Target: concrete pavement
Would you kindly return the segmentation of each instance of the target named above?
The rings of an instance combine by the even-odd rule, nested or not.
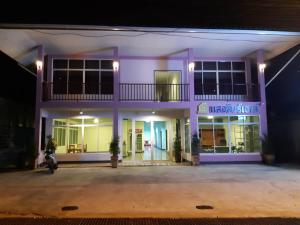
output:
[[[300,217],[300,168],[274,167],[250,164],[242,164],[232,165],[226,164],[224,165],[202,165],[198,167],[182,166],[121,167],[114,169],[107,167],[75,168],[59,168],[54,175],[48,174],[44,168],[34,171],[0,173],[0,213],[1,217],[18,216],[82,217]],[[79,210],[71,211],[61,211],[63,206],[78,206]],[[196,205],[208,205],[214,208],[204,210],[196,209]]]

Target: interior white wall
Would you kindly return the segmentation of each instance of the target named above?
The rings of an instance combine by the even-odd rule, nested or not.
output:
[[[183,75],[184,65],[183,60],[166,60],[146,59],[121,59],[120,62],[120,82],[123,83],[154,83],[154,71],[157,70],[181,70]]]

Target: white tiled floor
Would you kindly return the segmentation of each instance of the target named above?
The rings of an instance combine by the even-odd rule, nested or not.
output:
[[[145,161],[156,160],[156,161],[165,160],[163,161],[169,160],[169,156],[167,151],[166,150],[162,150],[154,147],[148,146],[144,147],[144,152],[136,152],[135,157],[135,161]],[[132,155],[130,155],[128,156],[123,158],[124,161],[131,161],[132,159]]]

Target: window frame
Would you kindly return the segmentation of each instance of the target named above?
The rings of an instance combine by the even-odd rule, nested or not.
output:
[[[53,57],[51,61],[51,76],[52,90],[54,85],[54,72],[57,71],[66,71],[67,73],[67,82],[66,93],[61,93],[67,95],[72,95],[69,90],[69,82],[70,84],[69,73],[71,71],[82,71],[82,93],[78,94],[80,95],[94,95],[92,94],[86,93],[86,72],[89,71],[97,71],[98,73],[98,77],[99,81],[98,86],[98,94],[95,95],[102,95],[101,92],[101,72],[105,72],[106,71],[114,73],[113,67],[110,69],[105,69],[101,68],[101,65],[102,61],[111,61],[113,64],[113,59],[111,58],[81,58],[57,57]],[[73,60],[82,60],[83,62],[83,67],[79,69],[70,68],[70,61]],[[67,68],[54,68],[54,61],[57,60],[67,60]],[[99,68],[97,69],[90,69],[86,68],[86,61],[98,61]],[[112,96],[115,93],[111,93]],[[51,89],[52,92],[53,94],[53,90],[52,91]]]
[[[208,72],[212,72],[216,73],[216,94],[214,94],[218,96],[221,95],[235,95],[235,85],[241,85],[239,84],[235,84],[233,74],[236,73],[244,73],[244,77],[245,83],[245,89],[246,93],[243,95],[248,95],[247,79],[247,75],[246,62],[245,60],[198,60],[194,62],[198,64],[200,63],[199,69],[194,69],[193,73],[201,73],[201,88],[202,94],[199,95],[215,95],[213,94],[208,94],[204,93],[205,87],[203,74]],[[223,73],[221,72],[226,72],[231,74],[231,94],[220,94],[220,85],[222,85],[222,83],[220,83],[219,74],[219,73]],[[215,62],[216,64],[216,70],[204,70],[203,65],[204,62]],[[230,62],[230,70],[219,69],[219,62]],[[244,70],[234,70],[233,67],[233,63],[235,63],[236,62],[242,62],[244,65]],[[196,86],[195,79],[194,80],[194,86]]]

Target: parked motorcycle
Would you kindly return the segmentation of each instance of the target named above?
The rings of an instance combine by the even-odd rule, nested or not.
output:
[[[49,168],[49,171],[52,175],[57,168],[58,168],[58,164],[55,156],[55,152],[57,145],[51,135],[49,135],[48,137],[47,135],[48,141],[46,147],[45,153],[45,157],[46,167]]]
[[[57,161],[55,155],[55,153],[51,150],[46,150],[45,153],[46,167],[48,168],[50,173],[53,174],[54,172],[58,167]]]

